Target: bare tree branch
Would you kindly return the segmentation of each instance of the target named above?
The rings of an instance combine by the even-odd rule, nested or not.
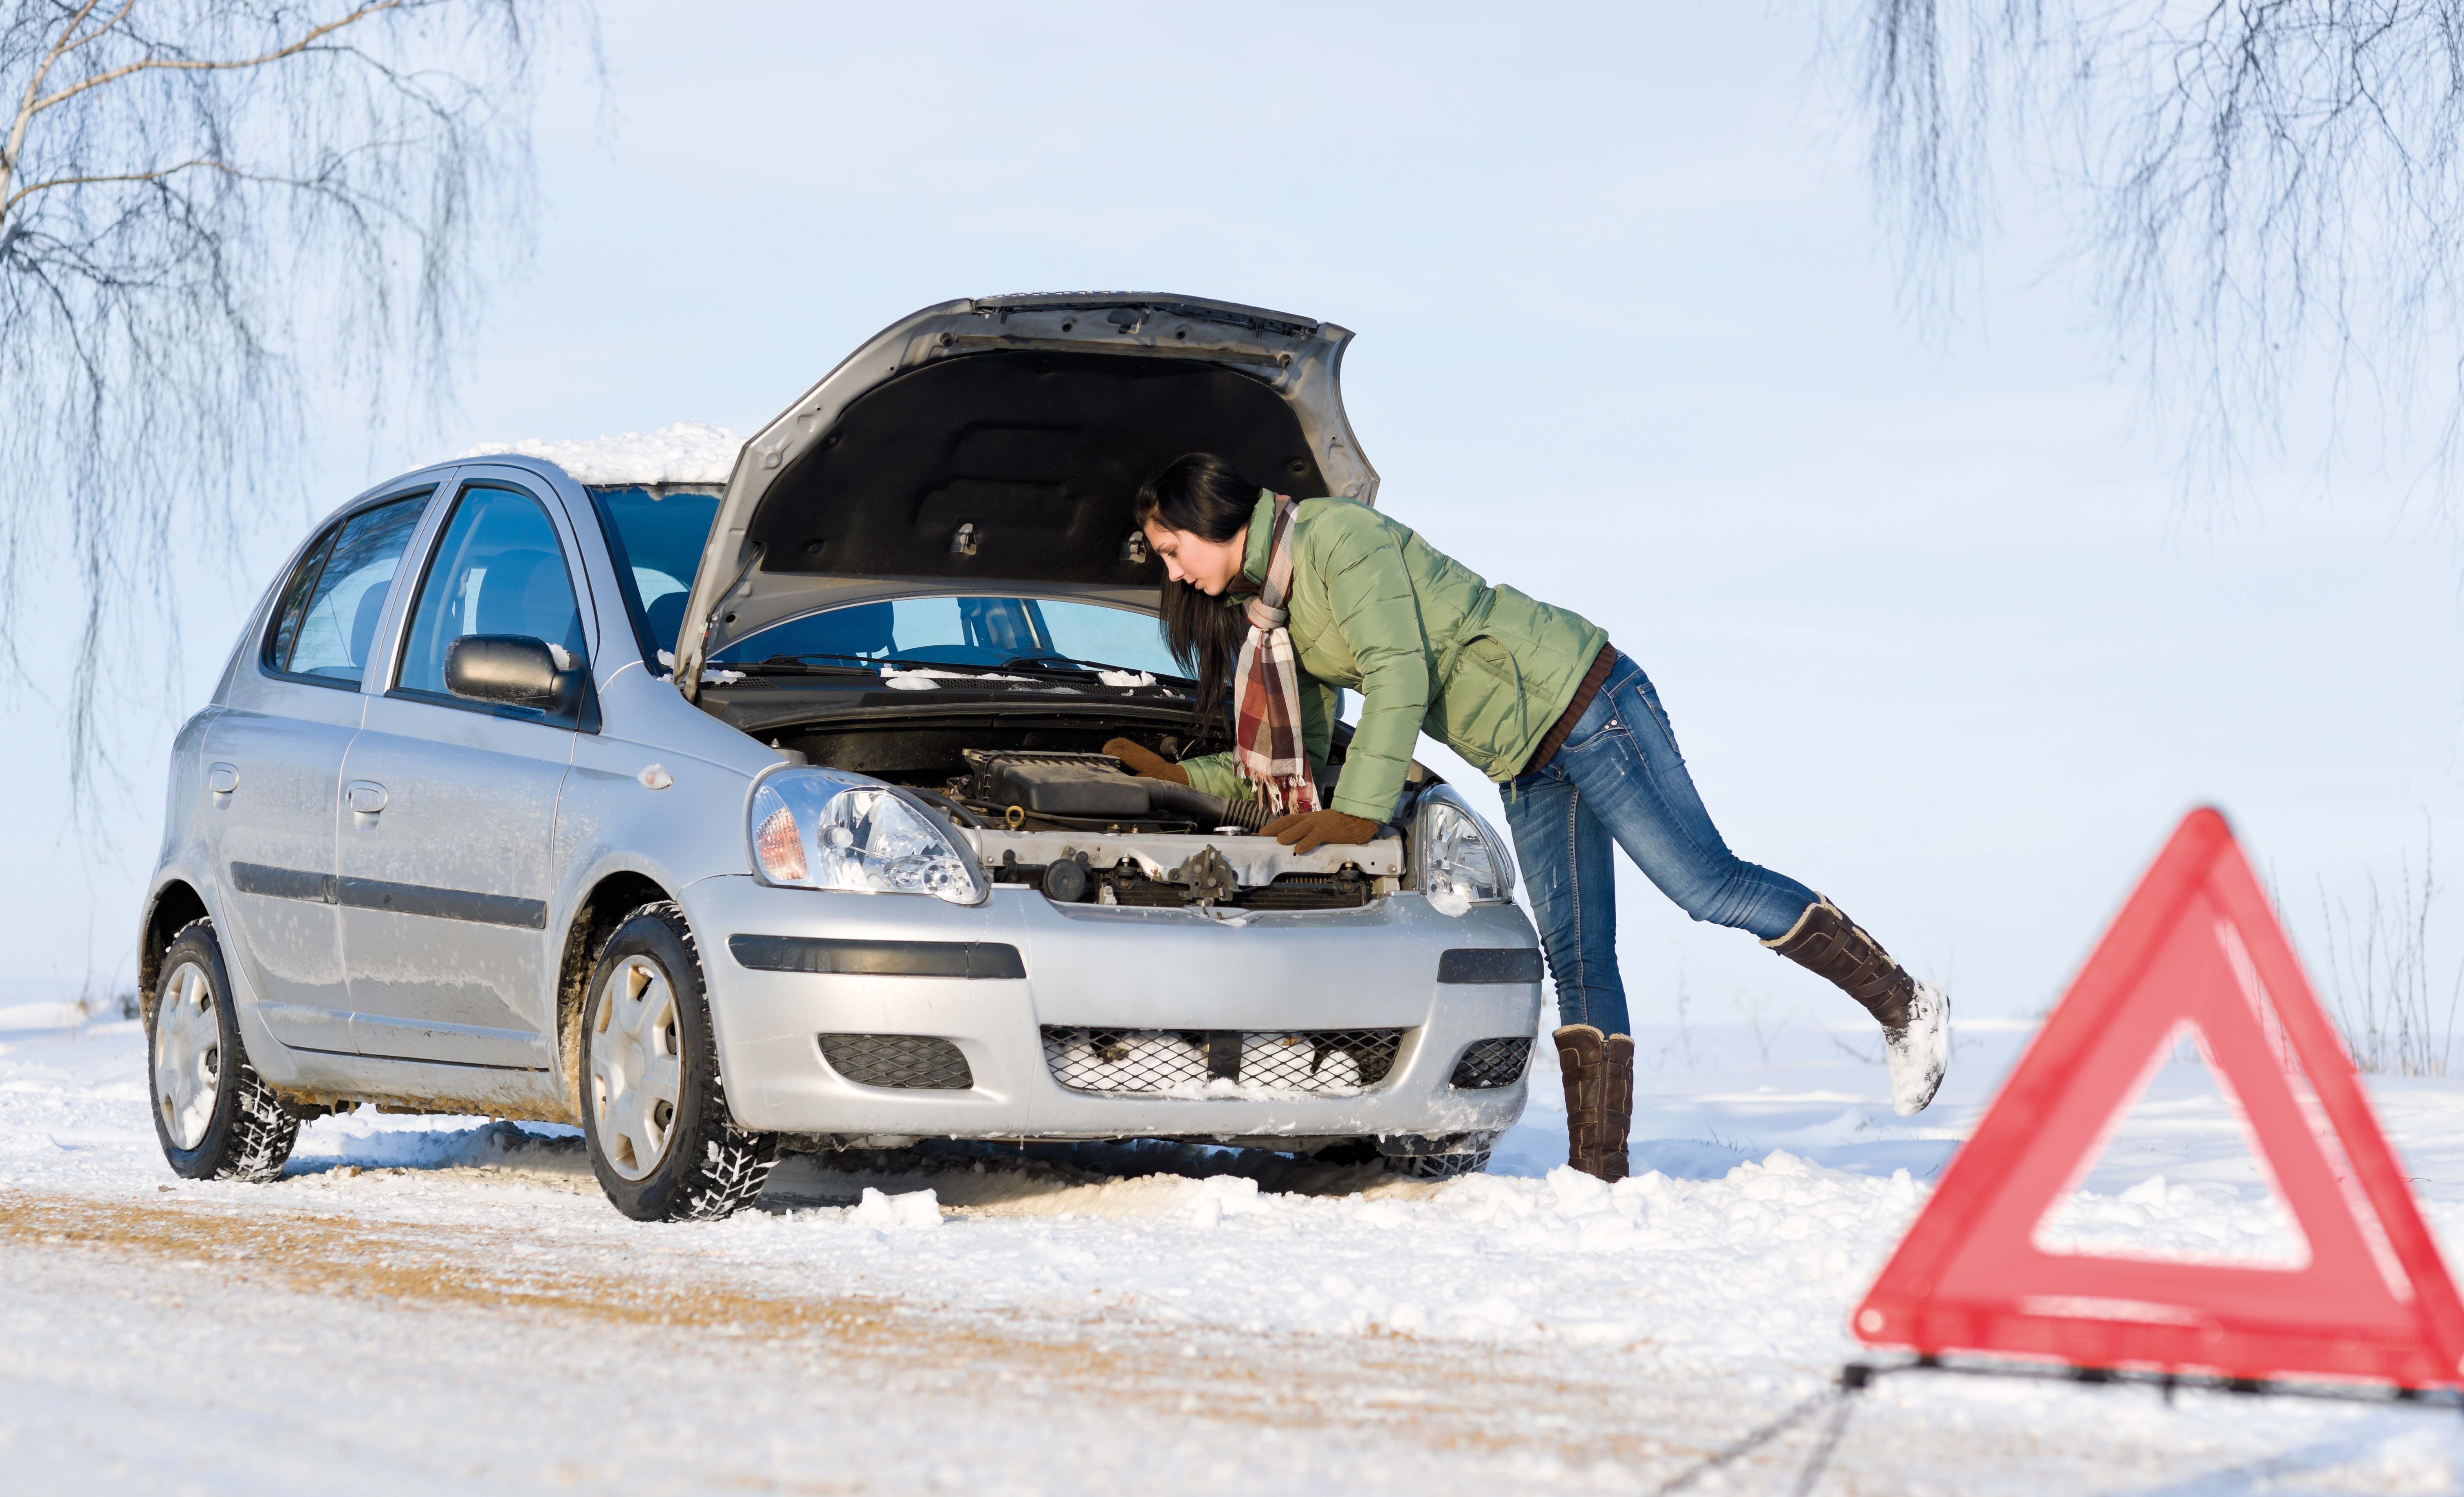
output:
[[[2143,373],[2150,408],[2179,447],[2189,478],[2214,488],[2234,484],[2253,461],[2283,450],[2288,397],[2313,380],[2327,389],[2337,450],[2359,417],[2376,419],[2380,442],[2403,443],[2424,411],[2435,415],[2433,472],[2452,479],[2464,433],[2464,367],[2453,356],[2464,322],[2464,0],[1857,0],[1853,67],[1873,129],[1869,166],[1920,306],[1953,309],[1962,266],[1991,231],[1998,168],[2043,190],[2067,212],[2074,235],[2064,257],[2089,271],[2108,334]],[[1849,37],[1832,36],[1833,55],[1850,57]]]
[[[100,26],[81,36],[73,36],[58,49],[61,55],[76,51],[115,29],[127,18],[137,0],[123,0],[121,10]],[[77,24],[96,8],[90,3],[80,8],[76,19]]]
[[[460,340],[495,266],[527,239],[531,68],[544,38],[570,15],[597,52],[582,0],[0,0],[0,99],[14,101],[0,157],[0,686],[21,688],[63,666],[73,804],[111,760],[96,714],[110,695],[161,693],[178,657],[173,558],[230,551],[297,476],[311,373],[321,404],[342,391],[360,397],[370,431],[402,420],[406,384],[435,409],[455,377]],[[57,577],[65,574],[81,605],[63,619]]]
[[[76,30],[93,11],[99,0],[88,0],[69,19],[62,29],[59,40],[46,52],[30,76],[18,109],[13,119],[5,148],[0,148],[0,191],[5,191],[14,165],[21,159],[25,135],[33,112],[33,103],[52,67],[75,45],[83,45],[75,36]],[[125,5],[121,16],[114,18],[115,23],[126,14]]]
[[[255,68],[297,55],[306,50],[319,38],[380,12],[401,9],[406,0],[378,0],[335,20],[316,27],[299,39],[251,57],[226,60],[209,60],[147,57],[95,76],[36,99],[28,106],[28,113],[39,113],[93,88],[106,85],[139,73],[155,70],[202,71],[228,71]]]
[[[0,201],[0,223],[4,223],[8,209],[23,199],[39,191],[70,187],[120,183],[156,181],[184,170],[204,167],[239,175],[224,163],[202,159],[191,160],[150,171],[63,177],[31,184]],[[275,181],[278,179],[253,176],[252,180]]]

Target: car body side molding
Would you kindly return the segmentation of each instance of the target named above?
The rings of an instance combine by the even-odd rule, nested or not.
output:
[[[319,873],[246,863],[231,865],[232,885],[244,892],[273,897],[475,923],[536,930],[546,929],[547,905],[542,900]]]
[[[230,867],[232,887],[242,892],[263,896],[332,905],[337,902],[336,878],[332,875],[235,861]]]
[[[338,901],[341,906],[475,923],[544,931],[548,906],[540,900],[355,877],[338,879]]]

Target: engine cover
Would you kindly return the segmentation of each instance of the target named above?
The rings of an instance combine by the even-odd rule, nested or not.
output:
[[[1147,783],[1127,774],[1117,760],[1101,754],[966,750],[963,756],[974,775],[969,797],[996,806],[1018,805],[1029,813],[1089,818],[1147,816],[1152,808]]]

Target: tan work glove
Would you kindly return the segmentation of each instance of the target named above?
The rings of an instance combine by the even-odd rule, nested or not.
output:
[[[1312,812],[1285,816],[1264,826],[1263,834],[1275,836],[1279,842],[1305,855],[1322,845],[1357,845],[1373,841],[1379,824],[1328,808]]]
[[[1189,783],[1187,773],[1177,764],[1164,759],[1146,748],[1127,738],[1115,738],[1103,744],[1102,753],[1122,760],[1133,775],[1185,784]]]

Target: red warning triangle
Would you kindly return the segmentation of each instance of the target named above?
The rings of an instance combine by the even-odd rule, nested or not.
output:
[[[2464,1308],[2343,1050],[2222,815],[2204,807],[2186,818],[2032,1044],[1851,1320],[1867,1345],[2051,1358],[2077,1366],[2155,1368],[2256,1378],[2312,1375],[2419,1386],[2464,1384]],[[2239,1101],[2257,1150],[2308,1244],[2307,1262],[2290,1267],[2179,1263],[2046,1250],[2035,1241],[2040,1222],[2081,1180],[2184,1024],[2195,1025],[2221,1084]]]

